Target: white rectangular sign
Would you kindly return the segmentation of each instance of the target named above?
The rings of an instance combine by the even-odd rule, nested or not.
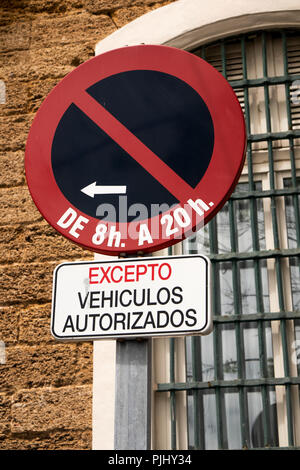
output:
[[[51,328],[52,335],[59,340],[91,340],[126,337],[191,335],[196,334],[208,334],[211,330],[210,295],[210,261],[202,255],[158,257],[131,259],[120,259],[113,261],[75,262],[59,264],[54,272]]]

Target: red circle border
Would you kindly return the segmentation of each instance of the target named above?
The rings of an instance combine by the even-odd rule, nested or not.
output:
[[[25,170],[27,182],[31,195],[37,207],[48,223],[70,240],[89,250],[109,255],[117,255],[124,253],[153,252],[179,242],[190,235],[214,217],[228,199],[237,183],[243,167],[245,157],[246,139],[245,123],[242,110],[233,89],[220,73],[209,64],[193,54],[177,49],[165,46],[149,46],[143,45],[117,49],[92,58],[78,67],[64,78],[49,94],[38,111],[31,127],[26,146],[25,159]],[[214,205],[207,213],[193,218],[193,223],[183,230],[174,221],[174,227],[180,228],[180,233],[168,238],[160,237],[140,248],[136,239],[122,239],[126,246],[111,247],[107,245],[107,238],[100,247],[92,244],[92,237],[100,221],[81,212],[66,199],[57,185],[53,175],[51,160],[51,146],[58,123],[78,92],[85,90],[95,83],[109,76],[122,72],[141,69],[159,71],[172,75],[185,82],[197,92],[207,105],[213,121],[215,137],[213,154],[208,169],[199,183],[191,192],[190,199],[200,198],[207,202],[213,201]],[[87,217],[90,221],[77,239],[58,226],[57,222],[69,207],[73,208],[79,216]],[[112,224],[123,234],[127,232],[129,224],[114,224],[106,222],[108,230]],[[161,215],[147,221],[155,224],[160,222]],[[187,201],[180,201],[179,206],[185,206]],[[138,230],[139,223],[135,223]]]

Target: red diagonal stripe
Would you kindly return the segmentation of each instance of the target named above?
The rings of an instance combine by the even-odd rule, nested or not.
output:
[[[166,164],[131,132],[99,103],[92,97],[88,93],[84,91],[72,101],[83,112],[120,146],[124,150],[133,158],[176,198],[180,201],[186,201],[191,195],[194,189],[186,183],[183,179]]]

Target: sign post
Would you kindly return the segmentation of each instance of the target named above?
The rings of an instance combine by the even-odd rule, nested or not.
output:
[[[232,88],[220,73],[202,59],[188,52],[169,47],[144,45],[117,49],[98,56],[81,65],[68,75],[53,89],[40,108],[32,125],[26,146],[25,167],[28,186],[33,199],[44,218],[62,235],[86,249],[106,255],[125,256],[144,256],[177,243],[196,232],[217,214],[231,194],[239,178],[244,163],[246,138],[245,125],[242,110]],[[54,274],[51,329],[55,338],[61,341],[78,341],[117,338],[116,434],[115,447],[121,449],[149,449],[150,377],[151,337],[209,333],[211,329],[209,302],[209,262],[202,255],[188,257],[124,259],[105,263],[65,263],[57,267]]]
[[[115,415],[115,450],[149,450],[151,447],[151,405],[152,385],[151,378],[152,362],[151,360],[152,348],[151,338],[147,339],[143,339],[120,341],[119,339],[116,344],[116,382]]]
[[[54,273],[51,329],[55,338],[63,341],[74,340],[116,338],[115,439],[115,449],[122,450],[138,449],[143,450],[149,449],[151,436],[151,337],[206,333],[210,330],[211,326],[209,274],[210,266],[209,260],[201,255],[187,256],[183,256],[128,259],[122,259],[104,262],[100,261],[72,263],[63,263],[57,267]]]

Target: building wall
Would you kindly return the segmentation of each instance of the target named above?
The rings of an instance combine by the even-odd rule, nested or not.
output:
[[[95,46],[97,42],[136,18],[171,1],[125,0],[2,0],[0,7],[0,158],[0,238],[1,242],[0,259],[0,449],[90,449],[92,445],[92,343],[59,343],[53,340],[50,333],[50,322],[52,275],[54,267],[65,260],[93,259],[94,255],[65,239],[44,221],[32,201],[26,184],[23,164],[26,139],[35,114],[43,100],[55,85],[68,73],[81,63],[94,56]]]
[[[288,382],[290,373],[296,382],[295,364],[283,367],[283,363],[288,364],[294,345],[293,321],[280,322],[281,334],[278,329],[279,310],[291,311],[290,290],[295,291],[297,283],[295,274],[291,284],[286,273],[289,268],[285,259],[281,266],[281,274],[275,279],[274,263],[280,263],[277,250],[274,259],[267,260],[271,317],[272,344],[267,353],[263,352],[266,339],[261,336],[266,324],[264,320],[257,322],[257,330],[250,341],[252,322],[240,324],[240,317],[234,325],[234,337],[223,309],[228,300],[226,269],[219,275],[218,263],[214,263],[215,269],[214,285],[218,287],[214,300],[213,312],[222,314],[217,319],[213,334],[202,338],[186,338],[182,344],[177,343],[182,339],[153,338],[153,378],[154,388],[152,408],[153,449],[161,449],[208,448],[225,448],[233,446],[246,448],[253,445],[254,437],[247,434],[261,408],[259,403],[265,389],[261,388],[261,398],[254,386],[247,391],[245,369],[250,380],[250,370],[263,381],[266,375],[262,368],[254,373],[253,364],[266,360],[268,354],[273,348],[274,383],[286,376],[286,388],[275,386],[279,442],[282,447],[298,443],[299,406],[296,386],[291,397]],[[291,64],[291,73],[295,74],[297,49],[284,30],[288,28],[299,29],[299,0],[272,0],[244,2],[239,0],[231,0],[225,4],[220,0],[214,0],[208,4],[194,0],[181,0],[142,17],[102,40],[96,46],[96,54],[127,44],[163,44],[188,50],[207,59],[230,80],[245,78],[258,79],[269,73],[273,78],[284,74],[283,51],[294,51],[284,54]],[[260,141],[249,145],[249,175],[255,172],[255,183],[263,179],[263,191],[269,190],[275,175],[275,192],[283,187],[283,173],[290,178],[293,164],[286,155],[284,164],[273,149],[277,148],[277,142],[267,156],[262,157],[261,150],[267,147],[261,138],[266,129],[265,117],[270,115],[272,132],[298,128],[295,118],[292,127],[287,127],[288,91],[289,85],[275,87],[269,83],[261,87],[240,90],[235,82],[235,88],[242,105],[247,101],[248,121],[252,133],[260,134]],[[251,308],[254,313],[263,312],[260,302],[261,288],[251,289],[251,271],[255,270],[257,278],[262,265],[259,260],[245,277],[236,272],[229,284],[234,283],[233,296],[235,300],[231,313],[245,313],[249,299],[258,305]],[[276,197],[276,211],[273,205],[271,216],[270,199],[257,193],[257,202],[263,201],[265,220],[265,236],[268,249],[278,245],[274,228],[277,216],[280,223],[280,248],[287,249],[285,217],[282,197]],[[227,236],[221,213],[221,228],[217,234],[217,220],[208,231],[212,233],[211,241],[199,233],[197,248],[208,253],[223,253],[222,243],[216,242]],[[234,357],[238,357],[240,368],[232,378],[240,377],[244,386],[236,394],[233,388],[227,392],[224,382],[220,388],[219,378],[229,380],[222,372],[222,354],[225,364]],[[265,416],[274,415],[274,405],[270,407],[265,395],[263,402],[264,425],[260,420],[255,421],[255,445],[270,445],[271,438]],[[229,252],[243,249],[233,233],[241,228],[235,218],[235,206],[240,204],[233,200],[229,202],[232,219],[230,223],[231,238]],[[249,247],[255,230],[252,217],[248,221]],[[95,362],[101,363],[102,350],[98,352],[98,346],[106,344],[97,342],[94,350]],[[202,380],[199,389],[190,390],[190,381]],[[248,169],[246,165],[240,182],[244,188]],[[279,40],[268,31],[276,29],[282,32]],[[94,393],[94,411],[99,412],[100,406]],[[99,375],[98,388],[103,387],[98,366],[93,371]],[[232,39],[238,35],[240,46],[236,49]],[[257,439],[257,428],[261,429],[263,439]],[[183,392],[174,391],[174,375],[176,384]],[[95,449],[103,445],[100,436],[99,442],[95,442]],[[275,434],[277,430],[273,423],[269,426]],[[106,404],[111,406],[114,400],[110,397]],[[238,269],[239,262],[233,261],[234,269]],[[246,400],[252,409],[245,411]],[[243,276],[246,288],[240,288]],[[220,295],[225,297],[221,309]],[[253,396],[259,405],[253,407]],[[296,109],[288,112],[296,117]],[[286,332],[288,347],[284,349]],[[273,173],[273,159],[277,160]],[[266,69],[261,64],[264,56]],[[296,430],[293,438],[292,425]],[[291,155],[296,155],[290,146]],[[211,443],[208,435],[214,436]],[[113,412],[109,417],[113,423]],[[218,44],[211,44],[220,38]],[[252,351],[249,357],[249,343]],[[210,361],[216,358],[214,366]],[[239,429],[236,435],[232,429]],[[268,359],[268,369],[272,362]],[[210,382],[214,377],[217,383]],[[249,180],[250,188],[254,182]],[[242,292],[244,298],[241,306]]]

